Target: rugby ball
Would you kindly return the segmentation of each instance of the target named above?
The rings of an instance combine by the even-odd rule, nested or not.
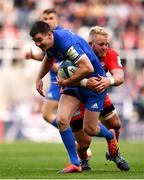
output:
[[[59,66],[58,71],[58,76],[63,77],[61,78],[67,79],[72,76],[75,72],[77,68],[77,67],[72,61],[68,60],[64,60]]]

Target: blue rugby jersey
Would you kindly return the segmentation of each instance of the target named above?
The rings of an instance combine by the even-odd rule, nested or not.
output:
[[[48,58],[55,58],[59,61],[64,61],[62,60],[68,59],[72,61],[76,62],[82,55],[86,54],[91,62],[94,68],[94,71],[89,77],[101,75],[102,76],[106,76],[103,68],[102,67],[101,63],[100,63],[98,58],[93,51],[90,46],[83,38],[67,29],[57,29],[53,31],[54,37],[54,47],[51,49],[47,50],[46,54]]]
[[[50,71],[50,83],[58,81],[56,80],[57,72],[54,72],[52,68]],[[62,26],[58,26],[54,29],[57,30],[63,29],[63,27]],[[55,61],[56,63],[59,62],[57,59]]]
[[[57,72],[56,72],[52,69],[49,71],[50,75],[50,86],[47,92],[46,93],[46,98],[49,99],[57,101],[59,101],[60,95],[60,86],[56,84],[53,83],[57,81],[56,76],[57,78]],[[60,26],[58,26],[54,29],[59,30],[64,28]],[[57,63],[60,61],[56,59],[55,58],[55,63]]]

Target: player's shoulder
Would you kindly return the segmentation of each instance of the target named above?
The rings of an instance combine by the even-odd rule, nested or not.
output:
[[[62,27],[58,27],[60,28],[57,28],[53,30],[54,34],[59,34],[57,35],[62,34],[67,34],[65,35],[70,34],[71,31],[68,29]]]
[[[60,30],[65,29],[61,26],[59,25],[54,29],[56,30]]]
[[[118,52],[115,50],[111,48],[108,48],[106,52],[106,55],[109,56],[118,56]]]
[[[105,62],[108,66],[110,71],[111,70],[114,68],[122,68],[121,60],[119,54],[113,49],[109,48],[108,50],[107,48],[107,51],[105,59]]]
[[[71,35],[70,31],[67,29],[63,28],[61,29],[56,29],[53,31],[54,35],[55,41],[58,41],[67,42],[67,39],[68,41]]]
[[[55,36],[58,36],[64,33],[65,31],[63,28],[61,29],[54,29],[53,32]]]

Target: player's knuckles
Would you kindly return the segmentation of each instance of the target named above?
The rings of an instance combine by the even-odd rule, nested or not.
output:
[[[97,93],[98,89],[96,86],[94,89]]]
[[[96,91],[99,93],[101,93],[106,89],[102,87],[103,88],[100,88]]]
[[[102,88],[99,84],[99,86],[96,86],[96,90],[98,91]]]

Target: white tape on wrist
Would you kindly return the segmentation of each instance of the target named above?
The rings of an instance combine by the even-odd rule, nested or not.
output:
[[[86,79],[81,80],[80,82],[80,86],[85,87],[86,87],[86,86],[88,79],[84,78]]]
[[[115,82],[114,78],[112,77],[108,77],[110,81],[110,85],[113,85]]]

